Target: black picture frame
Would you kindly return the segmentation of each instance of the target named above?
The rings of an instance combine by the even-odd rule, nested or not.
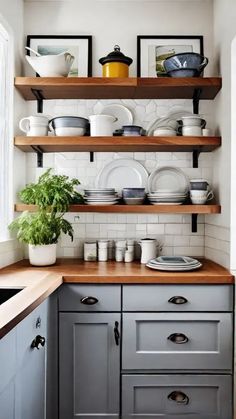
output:
[[[141,77],[141,72],[142,74],[141,67],[142,63],[141,62],[141,58],[142,40],[146,40],[150,39],[156,40],[160,39],[161,40],[198,40],[199,42],[199,53],[204,56],[204,40],[202,35],[138,35],[137,38],[137,77]]]
[[[92,35],[27,35],[26,46],[31,48],[32,40],[43,39],[52,39],[60,40],[58,39],[69,40],[77,40],[75,39],[82,40],[87,40],[88,42],[88,46],[87,67],[87,75],[83,75],[83,76],[78,75],[78,77],[92,77]],[[27,51],[27,55],[30,55],[30,51],[28,49]]]

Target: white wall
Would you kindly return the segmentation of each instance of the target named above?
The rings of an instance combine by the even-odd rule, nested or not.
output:
[[[163,1],[95,0],[74,0],[70,1],[25,1],[25,34],[93,34],[93,75],[101,75],[101,66],[98,62],[99,58],[110,52],[115,44],[119,44],[123,52],[135,60],[130,70],[130,75],[136,75],[136,37],[143,34],[164,35],[195,35],[205,35],[205,53],[210,59],[210,63],[205,73],[212,74],[213,68],[212,33],[212,0],[205,0],[191,1],[187,0],[173,1]]]
[[[234,137],[231,137],[231,124],[234,120],[231,105],[231,99],[234,99],[235,93],[232,93],[231,78],[231,44],[236,32],[235,22],[236,20],[236,4],[234,0],[214,0],[214,49],[219,73],[223,78],[223,86],[221,91],[215,101],[215,119],[218,127],[218,131],[222,138],[222,147],[214,153],[213,177],[214,185],[218,192],[219,201],[222,206],[222,214],[220,215],[209,217],[207,221],[210,225],[206,225],[206,255],[212,259],[219,260],[224,259],[224,264],[234,270],[236,270],[236,260],[235,256],[236,248],[236,230],[235,207],[236,186],[235,183],[236,176],[235,169],[235,163],[236,153]],[[236,111],[236,105],[233,110]],[[236,128],[233,132],[236,133]],[[236,48],[234,53],[236,54]]]
[[[12,31],[14,40],[14,48],[15,66],[14,75],[20,75],[22,71],[22,65],[23,35],[23,0],[0,0],[0,15],[10,27]],[[15,201],[16,193],[25,183],[25,157],[23,153],[18,150],[14,150],[13,171],[12,200],[12,204]],[[14,262],[22,257],[22,251],[17,241],[13,240],[8,240],[10,241],[0,243],[0,268]],[[14,97],[14,119],[13,123],[16,128],[19,119],[24,112],[24,102],[16,91]]]

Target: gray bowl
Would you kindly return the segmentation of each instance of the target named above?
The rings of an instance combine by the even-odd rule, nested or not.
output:
[[[56,117],[50,120],[49,123],[50,124],[51,124],[53,129],[59,128],[63,128],[67,127],[72,128],[83,128],[87,129],[89,125],[89,120],[85,118],[81,117],[71,116],[63,116],[59,117]]]
[[[194,180],[190,180],[190,189],[193,190],[207,190],[209,185],[207,181],[205,180],[196,180],[192,179]]]
[[[189,71],[191,70],[191,71],[195,70],[199,73],[201,73],[208,63],[208,59],[202,55],[197,53],[190,52],[188,53],[179,53],[165,59],[164,63],[163,63],[165,70],[167,73],[174,70],[181,70],[185,69]]]
[[[123,188],[122,193],[122,195],[124,199],[129,198],[139,198],[144,199],[146,195],[145,188]]]

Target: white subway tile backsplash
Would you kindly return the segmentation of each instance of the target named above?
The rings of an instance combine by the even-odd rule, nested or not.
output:
[[[164,234],[164,226],[165,228],[164,224],[147,224],[147,234]]]

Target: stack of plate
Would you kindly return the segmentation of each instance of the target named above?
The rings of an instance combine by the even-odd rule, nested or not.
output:
[[[154,269],[164,271],[173,271],[178,272],[191,271],[197,269],[199,269],[202,265],[199,261],[190,257],[184,256],[162,256],[155,259],[150,260],[147,264],[146,266],[152,269]]]
[[[85,193],[84,198],[86,204],[89,205],[112,205],[116,204],[119,200],[118,194],[117,193],[114,188],[105,188],[101,189],[85,189]]]
[[[149,200],[151,204],[156,205],[166,205],[164,204],[173,205],[178,205],[183,204],[183,203],[186,199],[188,195],[187,192],[174,192],[166,190],[159,190],[157,191],[148,193],[147,195]]]

